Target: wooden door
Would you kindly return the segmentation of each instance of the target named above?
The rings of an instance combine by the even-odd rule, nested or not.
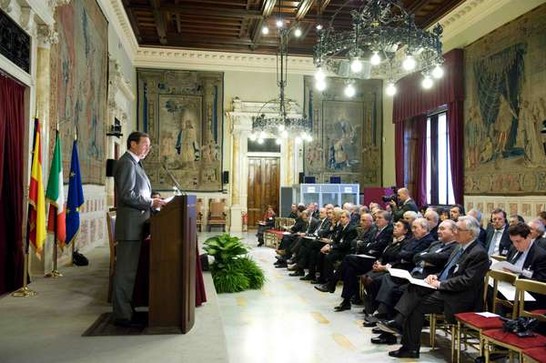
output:
[[[279,216],[279,200],[280,178],[280,159],[277,157],[249,157],[248,194],[247,211],[248,209],[248,228],[256,228],[258,222],[262,217],[268,204],[272,205],[275,211]]]

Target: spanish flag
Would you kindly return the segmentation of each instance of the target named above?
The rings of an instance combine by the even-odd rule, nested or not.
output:
[[[29,191],[29,214],[28,218],[29,230],[29,240],[35,248],[36,254],[39,258],[46,239],[47,233],[46,231],[45,200],[42,173],[42,157],[41,153],[42,143],[39,120],[35,118],[34,145],[32,159],[32,164]]]
[[[61,142],[58,130],[56,130],[56,137],[54,151],[48,181],[46,193],[46,198],[50,204],[49,208],[48,223],[47,230],[55,234],[56,241],[60,247],[63,247],[66,239],[66,216],[63,186],[63,175],[61,146]]]

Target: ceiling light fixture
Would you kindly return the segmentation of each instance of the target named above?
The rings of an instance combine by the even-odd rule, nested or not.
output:
[[[414,16],[405,10],[400,0],[363,0],[355,7],[355,0],[348,0],[336,11],[328,24],[317,28],[318,41],[315,47],[314,60],[318,72],[324,73],[325,68],[336,75],[351,79],[381,78],[388,80],[385,92],[393,96],[396,92],[396,81],[413,71],[421,71],[424,77],[423,85],[430,89],[433,85],[433,78],[441,78],[444,70],[440,67],[443,63],[441,35],[444,29],[438,24],[430,31],[418,28],[414,20]],[[351,29],[343,29],[343,25],[336,21],[345,10],[352,20]],[[316,81],[325,84],[320,77]]]

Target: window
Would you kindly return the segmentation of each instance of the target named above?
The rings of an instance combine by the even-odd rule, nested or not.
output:
[[[455,200],[453,190],[453,185],[451,172],[449,142],[449,131],[447,121],[447,115],[446,110],[432,115],[427,118],[427,139],[426,144],[427,166],[426,170],[427,196],[427,202],[434,205],[439,204],[455,204]]]

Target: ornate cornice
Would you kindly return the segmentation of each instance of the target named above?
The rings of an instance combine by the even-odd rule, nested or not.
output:
[[[276,72],[277,60],[275,56],[268,55],[222,52],[212,52],[181,49],[167,49],[146,47],[142,47],[137,50],[137,54],[135,60],[135,66],[140,67],[167,67],[177,69],[183,69],[218,70],[245,71],[251,70],[257,72]],[[288,59],[288,72],[293,73],[314,74],[314,68],[312,57],[304,57],[290,56]]]
[[[13,11],[13,6],[11,5],[15,2],[11,0],[0,0],[0,8],[9,14],[10,13]]]
[[[115,59],[109,56],[109,81],[110,87],[109,97],[114,98],[117,92],[121,91],[125,98],[131,101],[135,100],[135,95],[130,86],[130,82],[125,78],[121,70],[121,64]]]
[[[106,11],[106,13],[113,17],[109,20],[109,25],[113,26],[121,40],[122,44],[127,47],[126,50],[130,59],[133,61],[139,46],[133,31],[126,13],[123,7],[122,0],[97,0]]]

